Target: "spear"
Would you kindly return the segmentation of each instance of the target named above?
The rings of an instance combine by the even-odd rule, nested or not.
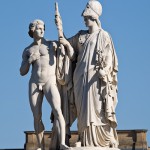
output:
[[[57,27],[58,33],[59,38],[65,37],[63,35],[63,30],[62,21],[59,11],[58,7],[58,3],[56,1],[55,3],[55,22]]]

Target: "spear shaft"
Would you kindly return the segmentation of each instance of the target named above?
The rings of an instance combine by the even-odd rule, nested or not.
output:
[[[58,32],[58,34],[59,38],[64,37],[63,34],[63,30],[62,21],[59,11],[58,4],[59,3],[55,2],[55,19]]]

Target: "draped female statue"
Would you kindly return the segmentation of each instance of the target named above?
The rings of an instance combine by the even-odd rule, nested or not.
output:
[[[81,143],[81,146],[88,146],[111,147],[118,147],[118,140],[116,131],[117,123],[116,119],[115,110],[117,102],[117,81],[118,63],[112,39],[109,33],[102,29],[101,24],[99,18],[102,13],[102,7],[100,3],[96,0],[90,0],[87,4],[82,14],[86,26],[89,30],[83,30],[79,31],[76,35],[68,39],[63,36],[59,37],[60,44],[64,46],[66,50],[64,56],[67,55],[72,62],[72,64],[75,63],[75,68],[73,72],[73,86],[75,107],[77,111],[77,116],[79,139],[78,143]],[[56,16],[56,23],[59,27],[59,21],[60,17]]]

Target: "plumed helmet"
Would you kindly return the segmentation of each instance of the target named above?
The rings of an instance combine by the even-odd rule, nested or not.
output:
[[[84,10],[82,14],[82,16],[90,16],[95,19],[97,19],[101,16],[102,12],[102,6],[99,1],[95,0],[90,0],[87,4],[85,9]]]

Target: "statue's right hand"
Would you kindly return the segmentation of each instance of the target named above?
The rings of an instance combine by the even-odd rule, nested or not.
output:
[[[67,47],[68,46],[71,44],[63,37],[60,37],[59,40],[60,44],[61,44]]]
[[[28,61],[30,64],[35,61],[39,59],[40,59],[40,53],[32,53],[29,58]]]

